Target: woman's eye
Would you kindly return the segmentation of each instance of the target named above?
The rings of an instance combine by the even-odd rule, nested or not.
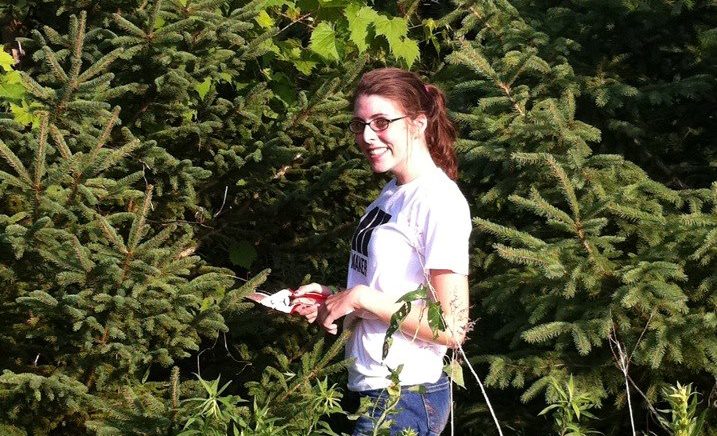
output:
[[[385,128],[388,124],[388,120],[383,118],[378,118],[374,120],[373,121],[374,126],[380,129],[381,129]]]

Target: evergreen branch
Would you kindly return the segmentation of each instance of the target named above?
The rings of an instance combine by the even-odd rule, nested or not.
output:
[[[119,106],[115,106],[110,119],[105,126],[95,145],[92,149],[89,155],[89,164],[91,164],[95,161],[100,150],[103,147],[110,135],[111,131],[118,119],[120,110]]]
[[[105,55],[95,62],[77,78],[78,82],[82,83],[87,81],[104,70],[122,54],[123,54],[125,50],[122,46],[113,50]]]
[[[545,323],[532,328],[525,331],[520,335],[522,339],[529,343],[543,343],[560,335],[571,331],[572,327],[570,323],[561,321],[555,321],[553,322]]]
[[[474,225],[484,232],[492,234],[500,238],[511,241],[516,242],[534,249],[540,248],[546,246],[546,243],[540,239],[533,236],[528,233],[490,222],[490,221],[477,217],[476,216],[473,220]]]
[[[86,252],[76,235],[72,235],[71,242],[75,253],[80,264],[85,272],[90,272],[94,266],[94,262],[88,257]]]
[[[48,127],[48,115],[45,111],[43,114],[40,126],[40,136],[37,150],[34,162],[34,187],[36,192],[39,192],[41,184],[41,180],[46,171],[46,151]]]
[[[55,95],[55,91],[49,88],[46,88],[41,85],[33,78],[28,74],[22,71],[19,71],[22,84],[25,89],[26,90],[39,99],[44,100],[49,100]]]
[[[66,143],[63,136],[59,130],[54,124],[50,123],[49,127],[51,135],[60,152],[61,156],[66,160],[69,160],[73,155]]]
[[[534,186],[531,189],[531,198],[527,199],[517,195],[511,195],[508,197],[510,201],[529,210],[538,215],[561,222],[573,228],[577,225],[575,222],[568,214],[547,202],[540,194]]]
[[[579,205],[573,186],[563,168],[555,159],[552,155],[547,155],[546,160],[556,178],[560,181],[560,185],[567,198],[573,214],[576,220],[580,220],[580,212]]]
[[[717,227],[716,227],[707,233],[702,244],[690,257],[692,259],[697,260],[701,258],[707,254],[709,250],[717,248]]]
[[[84,44],[85,31],[87,12],[84,10],[79,13],[81,14],[77,26],[71,25],[71,32],[74,33],[73,60],[77,59],[81,64],[81,57]],[[73,70],[71,70],[70,77],[77,77],[80,65],[76,63],[73,63]]]
[[[64,83],[68,81],[68,77],[66,73],[57,60],[54,53],[48,46],[44,46],[42,49],[45,55],[45,59],[54,75],[57,80]]]
[[[4,180],[8,185],[10,185],[23,189],[27,188],[28,184],[22,181],[16,177],[6,172],[0,170],[0,179]]]
[[[664,224],[666,221],[663,216],[652,213],[645,212],[632,207],[611,202],[605,207],[608,211],[624,219],[635,222],[645,221],[651,223],[655,223]]]
[[[139,38],[144,39],[148,37],[147,33],[138,27],[128,20],[123,17],[118,13],[113,13],[112,16],[115,22],[119,27],[128,32]]]
[[[456,64],[459,63],[469,67],[484,76],[491,79],[496,83],[501,83],[500,77],[492,67],[487,59],[480,51],[465,40],[462,40],[460,44],[461,50],[455,52],[448,56],[447,60],[452,63]]]
[[[151,202],[153,186],[149,184],[146,189],[143,205],[133,221],[129,234],[127,243],[129,254],[133,254],[141,238],[144,231],[146,217],[151,206]]]
[[[279,403],[283,403],[298,389],[311,381],[321,375],[323,368],[330,360],[334,358],[343,347],[350,337],[356,325],[352,325],[345,329],[322,359],[310,372],[304,374],[290,385],[284,394],[276,400]]]
[[[70,47],[70,42],[68,38],[62,35],[54,29],[46,25],[45,24],[42,28],[45,34],[50,41],[54,44],[59,45],[65,47]]]
[[[10,165],[17,173],[20,177],[23,182],[25,182],[28,187],[32,187],[33,183],[29,173],[20,160],[9,148],[1,139],[0,141],[0,154]]]
[[[34,162],[34,168],[35,166],[33,187],[34,195],[34,203],[33,220],[37,220],[39,216],[42,190],[42,186],[41,179],[45,173],[46,157],[47,134],[48,126],[48,114],[44,112],[40,127],[40,136],[37,150]]]
[[[96,217],[100,225],[100,227],[103,233],[116,248],[123,254],[127,255],[128,251],[122,239],[118,234],[112,225],[101,215],[97,214]]]
[[[145,33],[151,37],[157,18],[157,16],[161,8],[163,0],[155,0],[153,3],[149,13],[145,30]]]

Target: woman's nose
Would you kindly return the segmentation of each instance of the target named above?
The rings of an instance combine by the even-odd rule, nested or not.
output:
[[[370,124],[365,124],[364,127],[362,134],[363,140],[366,142],[370,142],[377,138],[376,132],[368,125]]]

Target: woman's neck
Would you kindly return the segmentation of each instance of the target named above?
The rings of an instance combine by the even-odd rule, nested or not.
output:
[[[391,172],[396,179],[398,185],[402,185],[410,182],[423,175],[432,171],[436,168],[436,165],[429,153],[427,147],[415,147],[412,151],[412,155],[404,163],[400,168],[396,168]]]

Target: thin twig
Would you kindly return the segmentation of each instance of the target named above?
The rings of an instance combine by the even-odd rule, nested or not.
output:
[[[228,190],[228,184],[225,188],[223,200],[222,204],[220,208],[213,216],[213,218],[217,218],[219,216],[223,209],[226,201]]]
[[[611,351],[624,377],[626,393],[632,431],[633,436],[636,436],[633,411],[631,401],[631,396],[630,392],[628,370],[629,370],[630,360],[623,349],[622,345],[617,338],[614,323],[613,325],[611,334],[609,338]],[[616,355],[615,348],[618,350]]]

